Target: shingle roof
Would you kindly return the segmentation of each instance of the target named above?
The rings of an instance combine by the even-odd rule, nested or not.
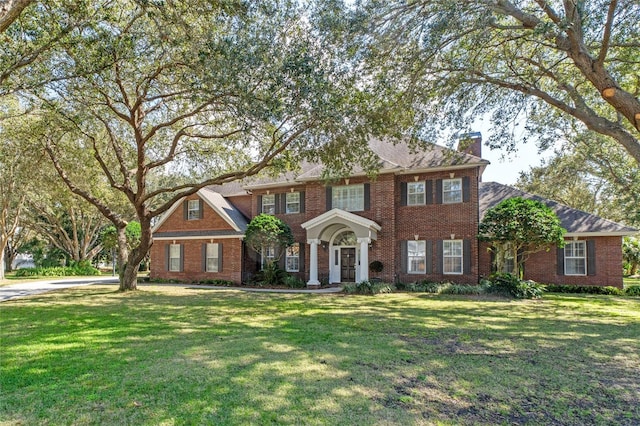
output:
[[[490,163],[486,160],[466,153],[458,152],[449,148],[426,142],[418,142],[415,147],[411,147],[406,141],[395,142],[379,139],[372,139],[369,143],[369,147],[380,159],[379,173],[400,173],[428,169],[449,168],[484,167]],[[292,171],[276,176],[264,176],[248,178],[241,182],[236,182],[219,186],[213,186],[208,188],[227,196],[246,194],[246,189],[258,188],[265,186],[293,185],[306,181],[319,179],[325,167],[321,164],[302,161],[298,171]],[[352,175],[361,175],[365,172],[360,166],[354,165]]]
[[[247,218],[221,194],[209,188],[204,188],[198,191],[198,194],[223,217],[223,219],[236,228],[240,232],[245,233],[248,223]]]
[[[594,234],[627,235],[636,233],[638,230],[565,205],[522,191],[512,187],[495,182],[481,182],[479,186],[479,202],[480,220],[482,220],[486,211],[504,200],[515,197],[519,197],[536,200],[542,202],[554,211],[560,220],[562,227],[566,229],[568,234]]]

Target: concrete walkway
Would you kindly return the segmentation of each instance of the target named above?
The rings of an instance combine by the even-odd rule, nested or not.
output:
[[[99,276],[95,277],[71,278],[64,278],[41,280],[26,282],[0,287],[0,302],[14,299],[73,287],[86,286],[94,284],[118,284],[118,278],[109,276]],[[183,284],[138,283],[138,287],[153,286],[175,286],[194,289],[231,290],[254,292],[291,293],[323,294],[324,293],[338,293],[342,291],[342,287],[331,287],[316,289],[280,289],[218,286]]]

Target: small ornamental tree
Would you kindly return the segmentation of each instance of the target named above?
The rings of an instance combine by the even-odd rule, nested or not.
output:
[[[294,243],[294,238],[290,227],[280,219],[274,216],[262,213],[253,218],[247,227],[244,240],[248,247],[264,257],[266,251],[269,247],[273,247],[275,251],[274,263],[283,255],[285,249]]]
[[[519,197],[516,197],[503,201],[487,211],[479,227],[479,240],[490,243],[495,256],[495,263],[498,271],[501,272],[507,258],[514,258],[514,266],[513,275],[521,278],[522,266],[530,254],[544,250],[548,251],[554,245],[564,247],[564,235],[566,230],[561,227],[559,219],[549,207],[539,201],[526,199]]]

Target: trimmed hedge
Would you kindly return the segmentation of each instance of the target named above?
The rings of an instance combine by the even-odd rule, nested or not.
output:
[[[100,271],[92,266],[84,263],[65,267],[59,266],[51,267],[23,268],[16,270],[15,277],[53,277],[76,276],[93,276],[100,275]]]
[[[551,284],[546,286],[547,292],[556,293],[590,294],[607,295],[624,295],[625,291],[621,289],[615,287],[609,286],[587,286],[567,285]]]

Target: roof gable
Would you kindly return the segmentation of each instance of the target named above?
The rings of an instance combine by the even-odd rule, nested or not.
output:
[[[599,235],[620,236],[629,235],[638,232],[638,230],[565,205],[533,194],[522,191],[512,187],[495,182],[481,182],[479,186],[479,205],[480,219],[482,222],[485,212],[502,201],[510,198],[519,197],[536,200],[543,203],[553,210],[560,220],[561,226],[567,230],[567,236],[580,235]]]

